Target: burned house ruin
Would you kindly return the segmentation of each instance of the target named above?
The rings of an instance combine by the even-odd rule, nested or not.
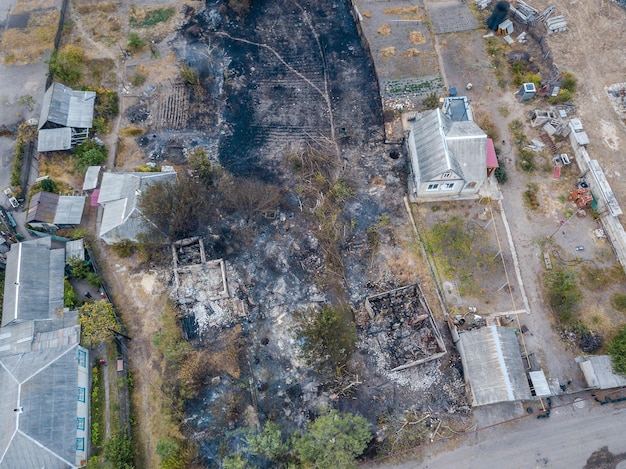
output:
[[[365,307],[371,319],[367,325],[366,332],[367,341],[373,350],[382,357],[389,371],[400,371],[442,357],[447,351],[441,335],[438,329],[420,286],[417,283],[369,297],[365,301]]]

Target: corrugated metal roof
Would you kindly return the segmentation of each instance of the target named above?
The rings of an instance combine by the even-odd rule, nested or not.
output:
[[[76,225],[81,223],[86,197],[82,196],[59,196],[58,203],[53,223],[58,224]]]
[[[82,189],[85,190],[92,190],[97,187],[99,174],[102,166],[89,166],[86,172]]]
[[[550,396],[553,394],[550,389],[543,370],[539,370],[537,371],[530,371],[529,376],[533,385],[535,391],[535,395],[541,397]]]
[[[58,194],[42,191],[35,194],[31,199],[26,222],[29,223],[37,222],[46,223],[53,223],[54,221],[56,211],[59,198]]]
[[[40,129],[38,133],[37,152],[47,152],[68,150],[72,148],[71,137],[71,127],[62,127],[64,128],[46,129]]]
[[[517,337],[513,329],[499,326],[491,326],[461,333],[458,345],[463,362],[463,367],[470,385],[473,399],[472,405],[477,406],[500,402],[530,399],[532,395],[529,387]]]
[[[85,258],[84,241],[81,237],[81,239],[69,241],[65,243],[65,251],[66,263],[71,259],[77,259],[84,260]]]
[[[429,181],[439,176],[448,170],[452,170],[461,175],[460,169],[454,160],[450,158],[444,132],[449,123],[449,119],[444,116],[438,108],[436,110],[426,113],[417,118],[412,127],[411,136],[414,140],[417,151],[417,158],[419,167],[415,172],[419,179],[418,183]]]
[[[104,206],[99,232],[99,236],[108,243],[113,243],[125,239],[135,240],[138,234],[145,231],[147,219],[136,209],[141,193],[151,184],[174,180],[177,174],[173,172],[164,172],[145,173],[137,172],[135,173],[104,173],[97,202]]]
[[[60,83],[54,83],[45,93],[40,117],[39,126],[40,129],[51,123],[65,127],[82,128],[91,128],[93,119],[93,110],[96,94],[94,91],[84,91],[74,90]]]
[[[56,309],[63,306],[63,282],[65,249],[52,249],[50,237],[45,237],[12,245],[7,257],[2,324],[3,326],[15,320],[24,320],[56,317]]]

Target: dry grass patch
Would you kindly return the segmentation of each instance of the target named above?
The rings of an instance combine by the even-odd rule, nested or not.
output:
[[[12,15],[25,13],[34,11],[35,10],[41,11],[46,10],[53,10],[58,8],[59,1],[55,0],[18,0],[17,4],[12,8],[10,12]]]
[[[407,15],[416,14],[420,12],[420,7],[418,6],[413,6],[411,7],[401,7],[389,8],[384,10],[384,14],[393,15]]]
[[[75,10],[82,15],[93,14],[97,12],[106,13],[111,13],[117,11],[121,4],[120,2],[82,2],[75,6]]]
[[[389,47],[388,47],[380,49],[380,53],[383,58],[388,58],[396,56],[397,52],[396,53],[396,48],[393,46]]]
[[[409,34],[409,42],[412,44],[418,45],[423,44],[426,42],[426,38],[423,33],[416,31],[411,31]]]
[[[386,23],[382,25],[377,29],[377,33],[383,36],[389,36],[391,33],[391,28],[389,24]]]
[[[54,44],[54,38],[57,31],[60,14],[60,12],[37,13],[32,14],[25,29],[10,29],[4,32],[0,44],[0,49],[3,54],[3,63],[8,64],[28,64],[40,61],[45,52],[52,49]]]
[[[235,379],[239,379],[241,375],[240,362],[239,363],[243,348],[243,339],[241,335],[242,331],[241,325],[238,324],[231,329],[222,331],[220,335],[220,340],[213,343],[218,349],[206,352],[206,364],[212,372],[217,373],[223,372]]]
[[[405,51],[404,51],[402,55],[404,56],[411,57],[415,57],[420,55],[421,53],[418,49],[414,48],[410,48]]]
[[[372,15],[371,11],[366,11],[362,13],[362,16],[369,19],[372,18],[373,15]]]

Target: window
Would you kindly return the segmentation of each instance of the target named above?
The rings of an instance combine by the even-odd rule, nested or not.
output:
[[[442,177],[443,179],[450,178],[452,177],[452,173],[450,172],[446,172],[442,174]]]
[[[85,439],[83,438],[76,438],[76,450],[79,451],[84,451],[85,449]]]
[[[86,368],[86,363],[87,355],[85,351],[79,349],[78,352],[78,360],[79,366]]]
[[[78,387],[78,401],[81,402],[85,402],[86,391],[85,388],[81,387]]]
[[[86,418],[78,417],[76,423],[76,429],[79,430],[85,430],[85,419]]]
[[[429,184],[427,187],[427,191],[433,191],[438,190],[439,186],[439,184]]]
[[[446,183],[444,184],[443,185],[442,190],[452,190],[454,188],[455,184],[453,183]]]

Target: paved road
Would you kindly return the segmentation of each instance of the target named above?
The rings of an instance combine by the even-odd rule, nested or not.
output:
[[[474,468],[522,469],[529,468],[617,468],[621,469],[626,468],[626,403],[601,406],[592,401],[585,401],[582,409],[575,408],[571,405],[553,409],[549,419],[538,420],[534,416],[512,423],[480,431],[467,438],[457,449],[449,451],[442,445],[435,445],[427,451],[422,461],[415,461],[387,467],[397,469],[421,468],[425,469]],[[592,453],[599,451],[604,447],[609,447],[597,454],[590,460]]]

